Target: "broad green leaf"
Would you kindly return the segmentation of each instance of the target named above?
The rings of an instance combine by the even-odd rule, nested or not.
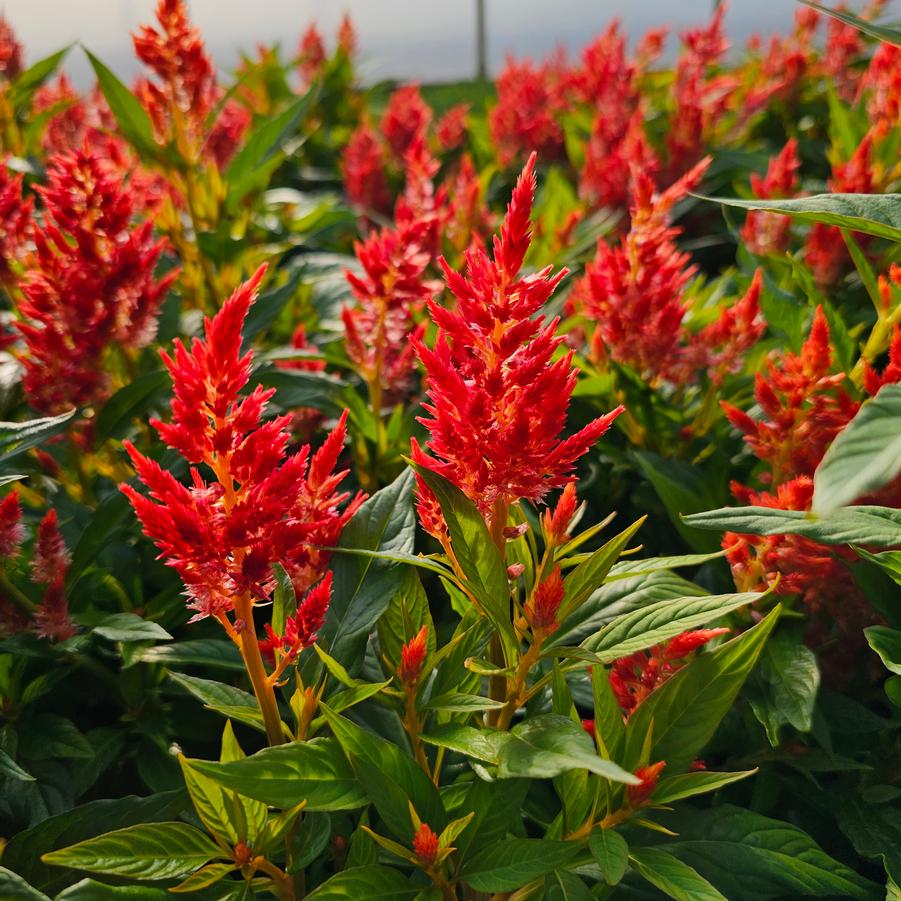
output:
[[[205,866],[190,875],[176,886],[168,890],[174,893],[193,893],[221,881],[228,874],[238,869],[234,863],[216,862]]]
[[[110,641],[119,642],[126,642],[171,640],[172,636],[164,629],[156,623],[144,619],[132,613],[121,613],[107,616],[93,627],[92,632],[97,635]]]
[[[855,544],[885,546],[901,545],[901,509],[862,505],[838,509],[826,516],[820,517],[801,511],[790,511],[761,507],[728,507],[684,517],[686,524],[695,528],[761,535],[797,534],[825,544]]]
[[[40,713],[27,718],[27,728],[20,731],[19,750],[20,756],[31,761],[59,758],[84,760],[94,758],[95,750],[71,720],[50,713]]]
[[[814,475],[814,493],[812,509],[815,514],[824,516],[880,489],[901,472],[901,384],[884,385],[875,397],[865,402],[852,420],[839,434],[827,451]]]
[[[299,266],[291,269],[286,282],[282,285],[262,291],[250,309],[245,319],[242,332],[245,342],[249,342],[260,333],[265,331],[276,319],[282,310],[292,298],[296,296],[302,279],[302,270]]]
[[[901,241],[901,194],[881,194],[829,193],[794,199],[776,200],[741,200],[723,197],[707,197],[699,198],[726,206],[750,210],[768,211],[788,215],[801,221],[822,223],[883,238],[894,242]]]
[[[192,665],[207,668],[217,668],[243,672],[245,667],[239,651],[232,641],[223,639],[193,639],[186,641],[140,649],[129,660],[130,666],[136,663],[161,664],[168,667]]]
[[[724,786],[749,777],[757,773],[757,769],[735,772],[719,772],[707,771],[691,772],[670,777],[661,778],[653,794],[653,800],[655,804],[668,804],[674,801],[714,791]]]
[[[864,630],[865,636],[871,648],[877,653],[888,670],[893,673],[901,675],[901,631],[892,629],[882,626],[871,626]]]
[[[627,559],[617,562],[612,568],[606,580],[607,582],[685,567],[697,567],[711,561],[723,557],[723,551],[716,552],[636,559]]]
[[[76,409],[59,415],[20,422],[0,422],[0,465],[5,465],[17,456],[62,432],[67,428],[76,415]]]
[[[579,608],[588,599],[592,593],[602,585],[621,554],[626,548],[630,540],[644,522],[644,518],[637,521],[591,554],[588,558],[577,565],[564,579],[565,596],[559,613],[561,620]]]
[[[0,777],[5,778],[11,778],[19,781],[34,782],[35,778],[19,765],[11,756],[0,748]]]
[[[805,833],[795,826],[731,805],[722,805],[698,811],[685,809],[665,823],[678,833],[678,838],[667,845],[667,850],[711,881],[727,898],[740,898],[744,901],[763,901],[775,898],[795,898],[807,895],[872,899],[881,898],[878,887],[828,855]]]
[[[131,144],[141,157],[147,160],[158,160],[163,156],[163,150],[154,138],[152,123],[148,114],[139,100],[118,78],[109,68],[90,52],[86,50],[86,54],[97,78],[98,86],[117,122],[119,133]]]
[[[585,769],[612,781],[628,784],[639,784],[637,778],[614,763],[599,756],[591,739],[581,726],[567,717],[554,714],[545,714],[531,718],[513,729],[508,740],[500,744],[498,778],[530,777],[535,778],[552,778],[572,770]]]
[[[182,878],[212,860],[223,857],[223,850],[198,829],[183,823],[141,824],[114,831],[44,855],[42,859],[47,863],[93,872],[149,880]]]
[[[113,535],[128,522],[133,514],[131,506],[125,495],[118,491],[109,495],[97,506],[89,522],[79,538],[72,553],[72,562],[67,579],[67,586],[73,587],[88,567],[110,543]]]
[[[564,870],[556,870],[545,877],[543,898],[547,901],[591,901],[593,896],[584,882],[574,873]]]
[[[225,787],[251,798],[282,809],[288,809],[306,800],[308,811],[329,811],[351,809],[363,806],[366,801],[352,770],[343,757],[335,740],[317,738],[304,742],[294,742],[266,749],[243,759],[224,762],[216,762],[192,759],[188,762],[192,767]]]
[[[803,733],[809,733],[813,727],[813,717],[820,680],[820,674],[816,656],[799,638],[779,630],[769,640],[754,674],[749,682],[747,696],[754,714],[764,727],[773,747],[779,747],[783,725],[788,725]]]
[[[690,597],[661,601],[615,619],[599,632],[582,643],[582,647],[594,653],[599,663],[607,663],[675,637],[685,631],[696,628],[719,618],[734,610],[750,605],[764,597],[759,591],[703,597]]]
[[[509,641],[513,641],[509,604],[510,592],[506,570],[482,517],[475,505],[453,484],[425,467],[417,467],[417,471],[436,496],[447,524],[453,550],[473,594],[492,623]]]
[[[669,897],[681,901],[729,901],[715,887],[690,866],[661,848],[649,847],[632,850],[628,858],[633,868],[649,882]]]
[[[234,718],[261,731],[264,731],[262,716],[254,696],[240,689],[212,680],[204,679],[180,673],[170,672],[169,678],[184,688],[191,694],[203,702],[208,708],[228,717]]]
[[[589,848],[594,859],[601,871],[604,881],[611,886],[619,883],[625,874],[628,867],[628,846],[625,840],[617,831],[609,829],[594,829],[589,838]]]
[[[166,889],[148,886],[132,885],[110,885],[91,879],[84,879],[66,889],[54,897],[54,901],[172,901],[172,897]]]
[[[382,654],[395,666],[399,665],[402,647],[405,642],[415,636],[424,625],[427,629],[427,643],[429,652],[434,652],[436,645],[435,629],[429,608],[428,599],[420,581],[419,575],[412,566],[405,569],[402,589],[395,594],[388,608],[379,620],[378,625],[379,642]]]
[[[863,857],[882,861],[888,874],[901,876],[901,812],[896,804],[868,804],[854,791],[833,795],[831,807],[841,830],[853,845],[855,851]]]
[[[6,901],[50,901],[49,897],[28,884],[26,880],[17,874],[3,867],[0,867],[0,896]]]
[[[420,817],[439,833],[446,826],[446,815],[440,795],[436,787],[408,752],[378,735],[366,731],[347,719],[336,715],[323,704],[323,711],[336,738],[351,764],[360,784],[386,824],[399,840],[409,841],[412,829],[409,808],[411,801]]]
[[[425,706],[425,709],[457,713],[471,713],[500,708],[504,706],[503,702],[477,695],[452,692],[438,697],[431,698]]]
[[[832,8],[810,0],[801,0],[799,1],[854,28],[880,41],[901,47],[901,31],[878,25],[866,19],[861,18],[841,8]]]
[[[423,742],[431,745],[448,749],[490,764],[497,764],[500,746],[508,740],[508,734],[455,723],[446,723],[433,727],[429,733],[421,736]]]
[[[720,722],[732,705],[747,677],[755,665],[781,611],[778,606],[757,625],[711,652],[700,654],[654,691],[634,711],[628,723],[626,765],[638,765],[646,735],[653,729],[653,739],[650,760],[665,760],[670,773],[677,773],[688,768],[712,736]]]
[[[249,841],[245,823],[236,822],[234,794],[228,792],[217,782],[194,769],[185,757],[179,758],[186,787],[198,816],[209,833],[233,847],[239,839]]]
[[[515,891],[534,879],[541,877],[569,863],[580,851],[579,843],[526,838],[512,838],[500,840],[478,850],[468,858],[462,869],[461,877],[464,882],[476,891],[494,893]]]
[[[134,419],[142,417],[166,396],[171,384],[171,378],[165,369],[139,375],[112,395],[100,411],[97,417],[94,435],[95,444],[99,447],[111,438],[121,438],[126,435]]]
[[[422,890],[422,884],[412,884],[400,871],[386,866],[374,864],[369,866],[352,867],[335,875],[305,896],[310,901],[402,901],[416,897]]]
[[[521,812],[529,786],[529,780],[507,780],[487,782],[477,778],[469,785],[461,810],[475,811],[475,815],[455,842],[458,860],[465,862],[470,852],[476,852],[487,845],[507,836],[518,828],[522,818]]]
[[[404,584],[404,567],[394,562],[352,555],[336,554],[332,565],[334,575],[332,599],[318,643],[329,654],[352,671],[361,664],[368,635]],[[406,469],[393,483],[374,494],[363,504],[342,532],[340,547],[412,554],[414,549],[415,519],[412,502],[413,473]]]

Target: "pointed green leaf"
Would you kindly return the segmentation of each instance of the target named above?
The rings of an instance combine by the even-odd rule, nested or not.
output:
[[[374,864],[369,866],[352,867],[335,875],[305,896],[310,901],[402,901],[416,897],[422,890],[422,884],[413,884],[399,871],[386,866]]]
[[[461,877],[467,885],[479,892],[513,892],[531,881],[564,866],[580,852],[579,843],[526,838],[514,838],[501,840],[480,849],[469,857],[461,872]]]
[[[609,829],[594,829],[589,838],[589,849],[600,869],[605,882],[611,886],[619,883],[625,874],[628,867],[628,846],[625,840],[617,831]]]
[[[661,848],[648,847],[634,850],[629,855],[630,862],[635,870],[649,882],[669,897],[681,901],[729,901],[715,887],[690,866]]]
[[[719,772],[707,771],[691,772],[675,776],[661,778],[658,783],[653,794],[653,800],[655,804],[669,804],[676,800],[680,800],[697,795],[715,791],[724,786],[749,777],[757,773],[757,768],[748,771],[730,772]]]

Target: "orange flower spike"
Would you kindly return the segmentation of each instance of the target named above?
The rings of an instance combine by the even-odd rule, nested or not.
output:
[[[568,530],[578,507],[575,482],[571,480],[564,488],[553,511],[549,509],[545,511],[542,517],[544,535],[547,543],[557,545],[569,538]]]
[[[401,650],[401,662],[398,671],[398,675],[402,683],[406,686],[414,686],[420,678],[428,650],[427,643],[428,630],[427,626],[423,625],[417,635],[408,642],[404,644]]]
[[[430,869],[436,862],[439,850],[439,836],[425,823],[421,823],[412,839],[412,849],[420,863],[425,869]]]
[[[533,632],[548,634],[554,632],[559,626],[557,615],[565,594],[560,567],[556,565],[549,576],[536,587],[524,607],[524,614]]]
[[[642,806],[648,802],[656,789],[659,776],[666,765],[666,761],[660,761],[649,766],[641,767],[635,772],[635,776],[641,780],[641,784],[628,786],[627,793],[629,806],[634,808]]]

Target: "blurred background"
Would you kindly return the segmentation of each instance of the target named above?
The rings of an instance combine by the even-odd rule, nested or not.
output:
[[[280,43],[287,58],[294,53],[301,33],[312,18],[327,37],[332,38],[343,12],[350,12],[359,36],[362,76],[371,81],[387,78],[448,81],[473,77],[477,66],[477,0],[425,1],[421,0],[191,0],[191,13],[219,67],[230,71],[238,61],[240,48],[251,52],[257,43]],[[486,59],[489,74],[499,71],[507,53],[540,57],[561,45],[573,53],[617,16],[633,40],[648,28],[668,24],[677,30],[706,21],[713,8],[713,0],[484,0]],[[138,71],[128,36],[141,22],[151,22],[156,0],[3,0],[0,5],[24,45],[31,62],[70,42],[80,40],[129,82]],[[732,0],[727,16],[727,31],[734,43],[742,43],[753,33],[767,35],[789,29],[798,3],[793,0]],[[73,53],[66,65],[78,88],[93,82],[83,56]],[[901,18],[901,0],[889,0],[885,10],[890,18]],[[858,10],[864,2],[851,0],[844,5]],[[675,41],[670,39],[670,54],[675,53]]]

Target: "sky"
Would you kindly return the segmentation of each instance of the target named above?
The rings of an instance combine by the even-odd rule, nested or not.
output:
[[[190,0],[190,9],[219,68],[228,71],[236,64],[239,48],[252,51],[256,44],[280,42],[288,54],[294,51],[300,34],[312,19],[331,38],[344,11],[350,12],[359,34],[364,77],[371,80],[390,78],[436,81],[468,78],[475,69],[475,0],[224,0]],[[649,28],[666,24],[678,29],[705,21],[711,12],[712,0],[486,0],[490,68],[495,72],[502,66],[505,54],[543,56],[560,43],[574,52],[616,16],[633,38]],[[128,36],[140,23],[152,21],[154,0],[0,0],[0,7],[23,42],[28,60],[34,61],[77,39],[129,81],[138,71]],[[735,42],[743,42],[754,30],[766,35],[788,29],[798,4],[795,0],[731,0],[726,29]],[[67,68],[80,88],[90,81],[85,58],[77,48],[69,56]],[[889,14],[901,18],[901,0],[889,0]],[[864,0],[852,1],[847,5],[858,8]]]

